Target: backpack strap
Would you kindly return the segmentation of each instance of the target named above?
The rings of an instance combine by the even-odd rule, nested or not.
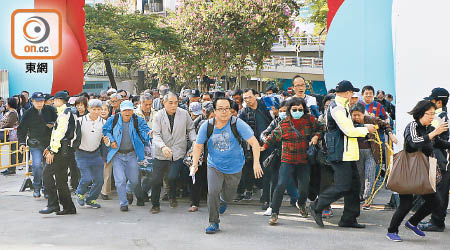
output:
[[[208,142],[210,137],[212,136],[214,130],[215,122],[215,118],[213,118],[206,121],[208,122],[207,125],[207,137],[206,142]]]
[[[138,135],[142,143],[145,145],[143,138],[141,137],[138,123],[138,117],[137,115],[133,113],[132,117],[133,121],[134,129],[135,127],[136,132]]]

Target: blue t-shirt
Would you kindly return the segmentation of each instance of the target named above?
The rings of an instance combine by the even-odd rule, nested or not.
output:
[[[221,129],[214,128],[213,133],[209,139],[207,144],[208,148],[208,153],[207,162],[209,167],[213,167],[225,174],[232,174],[239,173],[242,169],[245,162],[244,152],[239,142],[235,137],[231,129],[231,123],[229,120],[228,124]],[[254,135],[250,126],[240,119],[237,119],[236,125],[239,134],[245,141],[249,140]],[[207,137],[207,131],[208,121],[202,124],[199,130],[196,141],[199,144],[205,144]]]

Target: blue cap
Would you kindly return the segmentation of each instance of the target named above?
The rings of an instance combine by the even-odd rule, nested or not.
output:
[[[197,116],[202,114],[202,104],[201,104],[198,102],[192,102],[191,104],[190,102],[189,111],[191,112],[195,115],[197,115]]]
[[[120,107],[120,111],[129,110],[134,110],[134,106],[132,102],[128,100],[121,102]]]
[[[45,99],[45,95],[41,92],[35,92],[32,94],[32,98],[30,99],[37,101],[44,101]]]

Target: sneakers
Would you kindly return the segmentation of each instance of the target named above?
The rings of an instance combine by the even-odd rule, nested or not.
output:
[[[160,211],[160,207],[158,206],[153,206],[150,211],[152,214],[158,214]]]
[[[40,190],[34,190],[33,195],[33,197],[37,199],[41,197],[41,195]]]
[[[264,216],[271,216],[272,212],[272,208],[270,207],[268,208],[267,209],[264,213]]]
[[[402,242],[402,240],[398,234],[396,233],[387,233],[386,238],[392,241],[397,242]]]
[[[445,228],[445,226],[438,226],[430,222],[426,222],[422,223],[419,223],[418,228],[422,231],[439,232],[443,232]]]
[[[85,204],[85,195],[77,194],[76,197],[77,203],[81,206],[83,207]]]
[[[272,212],[271,217],[269,220],[269,225],[276,225],[278,222],[278,214],[274,213],[273,214]]]
[[[169,205],[171,208],[175,208],[179,205],[178,204],[176,199],[170,199],[169,201]]]
[[[235,202],[241,201],[243,199],[243,195],[241,194],[237,194],[235,198],[232,200]]]
[[[296,205],[297,209],[298,207],[299,213],[303,218],[307,218],[308,216],[308,212],[305,205],[300,205],[297,200]]]
[[[227,209],[227,203],[223,202],[222,201],[220,205],[219,212],[220,214],[224,214]]]
[[[120,211],[123,212],[128,212],[128,206],[120,206]]]
[[[243,200],[251,200],[252,196],[252,192],[250,191],[246,191],[244,194]]]
[[[96,209],[101,208],[101,205],[96,202],[96,200],[92,200],[90,201],[86,201],[86,205],[90,206],[92,208]]]
[[[421,237],[425,237],[425,233],[420,230],[417,226],[414,226],[409,223],[409,222],[408,220],[405,224],[405,227],[410,230],[414,232],[417,236]]]
[[[334,216],[334,212],[332,208],[331,207],[327,209],[322,212],[322,217],[325,218],[330,218]]]
[[[191,212],[197,212],[198,211],[198,207],[196,206],[191,206],[188,211]]]
[[[205,233],[208,234],[214,234],[219,231],[220,231],[219,226],[219,224],[217,223],[215,224],[211,224],[206,228]]]
[[[362,209],[367,211],[371,209],[371,205],[366,203],[365,202],[362,206]]]

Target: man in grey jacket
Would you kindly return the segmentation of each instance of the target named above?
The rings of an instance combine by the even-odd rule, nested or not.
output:
[[[183,165],[183,160],[186,153],[188,144],[186,138],[193,142],[195,141],[196,135],[193,122],[188,112],[178,107],[178,98],[176,94],[170,92],[163,97],[164,108],[155,115],[153,122],[153,142],[155,146],[155,156],[152,181],[152,191],[151,196],[152,206],[151,213],[155,214],[160,212],[160,195],[163,175],[168,171],[169,189],[169,195],[170,207],[173,208],[177,206],[176,195],[176,180]]]

